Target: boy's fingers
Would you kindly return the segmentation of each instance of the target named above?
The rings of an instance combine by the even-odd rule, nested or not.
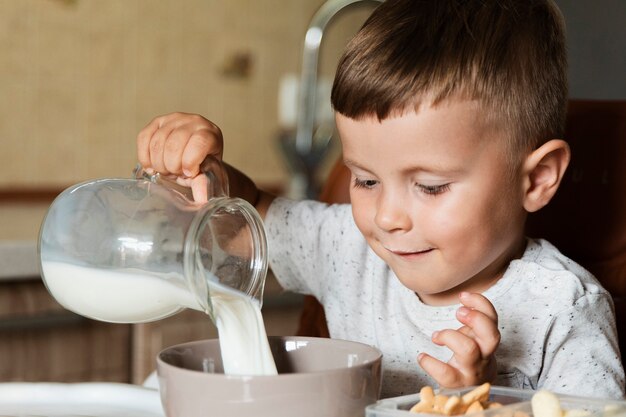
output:
[[[472,309],[480,311],[489,317],[497,324],[498,316],[497,318],[497,313],[492,303],[485,297],[481,294],[477,293],[462,292],[459,296],[460,302],[465,306]]]
[[[199,175],[191,180],[191,188],[193,197],[195,202],[200,203],[206,203],[208,200],[208,178],[204,175]]]
[[[470,309],[466,307],[460,307],[457,311],[457,319],[466,326],[471,329],[471,334],[474,340],[480,349],[481,355],[484,358],[493,354],[500,342],[500,334],[498,330],[497,325],[492,318],[480,311]]]
[[[473,335],[479,346],[484,357],[491,355],[496,350],[500,340],[500,334],[498,328],[498,317],[494,306],[486,297],[481,294],[477,293],[462,292],[459,297],[461,302],[465,307],[461,307],[457,312],[457,317],[461,323],[471,328]]]
[[[163,126],[154,133],[149,143],[149,147],[151,166],[153,169],[163,174],[169,174],[164,163],[164,152],[165,144],[169,136],[172,132],[174,128]]]
[[[418,364],[434,379],[435,379],[440,386],[449,388],[458,386],[460,381],[459,372],[453,367],[443,362],[438,360],[427,354],[421,353],[418,357]]]
[[[482,353],[480,347],[474,339],[463,334],[462,332],[448,329],[434,333],[433,338],[433,342],[439,345],[443,345],[449,348],[454,354],[455,361],[463,366],[471,367],[474,366],[482,360]]]
[[[139,132],[137,139],[137,154],[139,163],[145,168],[151,168],[150,149],[150,142],[153,135],[158,129],[158,122],[154,119],[145,127]]]
[[[190,136],[189,130],[181,127],[173,130],[166,140],[164,147],[164,153],[163,162],[167,171],[176,175],[182,175],[182,156]]]
[[[199,115],[180,113],[171,113],[153,119],[137,136],[137,151],[138,159],[144,168],[148,168],[166,175],[171,174],[177,176],[177,182],[191,187],[195,202],[207,202],[207,186],[208,180],[205,175],[200,175],[200,166],[208,155],[213,155],[221,159],[223,141],[221,131],[216,125]]]
[[[191,115],[180,112],[175,112],[167,114],[155,118],[155,122],[158,126],[158,128],[168,127],[169,128],[174,129],[182,125],[187,123],[187,120]]]
[[[473,331],[470,327],[466,326],[463,326],[457,329],[457,331],[458,331],[464,335],[470,337],[474,337],[474,335]]]
[[[186,144],[182,154],[182,172],[189,177],[194,177],[198,175],[200,166],[206,157],[212,153],[212,149],[211,141],[206,136],[206,132],[201,131],[194,133]]]

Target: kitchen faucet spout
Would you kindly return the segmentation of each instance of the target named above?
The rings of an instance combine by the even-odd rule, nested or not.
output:
[[[301,155],[305,155],[311,152],[313,147],[313,134],[315,119],[315,113],[317,80],[319,49],[326,26],[335,15],[347,6],[357,3],[366,2],[382,3],[382,0],[327,0],[313,16],[305,36],[299,94],[299,104],[297,114],[297,128],[295,144],[296,151]]]

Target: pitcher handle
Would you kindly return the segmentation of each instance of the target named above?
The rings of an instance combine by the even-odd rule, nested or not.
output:
[[[229,184],[228,175],[223,163],[213,156],[207,156],[200,166],[200,170],[207,178],[207,199],[218,197],[229,197]],[[188,200],[193,201],[193,196],[190,188],[184,186],[169,178],[158,173],[149,173],[138,163],[133,172],[134,179],[143,179],[154,183],[163,185],[180,193],[185,196]]]
[[[205,158],[205,159],[200,166],[200,171],[206,175],[208,179],[207,187],[208,187],[207,193],[208,198],[215,197],[226,197],[230,196],[229,183],[228,175],[225,167],[222,161],[210,155]]]

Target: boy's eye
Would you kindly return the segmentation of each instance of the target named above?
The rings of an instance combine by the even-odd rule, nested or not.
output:
[[[372,188],[377,184],[377,180],[362,180],[358,178],[354,178],[354,188],[363,188],[368,189]]]
[[[449,190],[450,186],[450,184],[435,185],[429,185],[417,184],[418,188],[423,192],[426,194],[431,195],[436,195],[440,194]]]

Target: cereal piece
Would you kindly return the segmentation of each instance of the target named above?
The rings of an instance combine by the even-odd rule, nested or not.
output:
[[[465,412],[467,414],[484,410],[484,408],[480,402],[479,401],[475,401],[469,405]]]
[[[540,390],[532,396],[531,405],[534,417],[562,417],[562,412],[559,400],[554,394],[546,390]]]
[[[491,385],[487,382],[477,387],[463,395],[462,402],[466,404],[470,404],[476,401],[483,402],[489,400],[489,393]]]
[[[447,415],[448,416],[460,414],[462,413],[459,409],[462,403],[461,398],[457,396],[450,396],[446,402],[443,407],[443,414]]]
[[[608,404],[603,407],[604,415],[607,416],[613,415],[619,413],[626,411],[626,407],[615,404]]]
[[[443,409],[445,405],[449,398],[448,396],[442,395],[436,395],[434,399],[434,405],[433,409],[435,413],[442,414],[443,414]]]
[[[420,401],[412,406],[409,412],[416,413],[424,413],[451,416],[461,415],[469,413],[474,413],[488,409],[502,407],[501,403],[492,403],[488,401],[491,386],[489,382],[477,387],[462,396],[448,396],[439,394],[435,395],[431,386],[424,386],[420,391]],[[522,415],[512,417],[530,417],[525,413]]]
[[[420,391],[420,401],[413,406],[410,410],[410,412],[417,413],[432,413],[434,404],[434,393],[432,387],[428,386],[424,386]]]
[[[426,403],[421,401],[417,403],[409,410],[412,413],[433,413],[433,404],[431,403]]]
[[[432,387],[428,386],[424,386],[420,391],[420,401],[424,401],[428,403],[434,403],[434,398],[435,396]]]
[[[571,410],[567,410],[563,413],[563,417],[585,417],[591,415],[591,412],[581,409],[569,409]]]

